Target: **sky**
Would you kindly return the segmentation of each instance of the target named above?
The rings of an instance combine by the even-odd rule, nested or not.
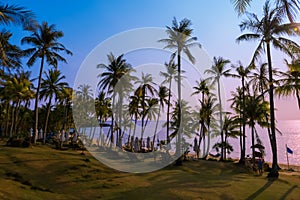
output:
[[[173,17],[177,17],[178,21],[184,18],[188,18],[192,21],[193,35],[197,37],[200,44],[211,59],[214,56],[221,56],[230,60],[233,64],[240,60],[244,65],[248,64],[253,54],[254,49],[257,43],[245,43],[238,44],[234,41],[241,33],[238,24],[245,18],[244,16],[238,17],[232,5],[229,0],[213,0],[207,1],[191,0],[187,1],[171,0],[113,0],[109,1],[99,0],[90,0],[86,1],[80,0],[24,0],[20,1],[14,0],[9,0],[4,3],[20,5],[34,12],[39,22],[46,21],[50,24],[55,24],[57,29],[64,31],[64,37],[59,41],[73,52],[74,56],[66,56],[68,64],[59,63],[59,68],[65,76],[70,85],[73,85],[80,67],[95,48],[107,40],[118,34],[134,29],[138,29],[148,27],[155,27],[164,28],[172,22]],[[295,99],[291,98],[285,98],[276,101],[277,113],[277,119],[300,119],[300,114]],[[6,28],[14,32],[12,40],[13,43],[20,45],[20,39],[30,33],[23,31],[20,27],[10,26]],[[226,99],[230,98],[229,93],[241,82],[238,80],[228,79],[224,79],[223,83]],[[278,68],[285,70],[283,62],[284,56],[273,51],[273,56],[274,60],[273,65]],[[263,1],[254,0],[248,11],[260,14],[263,6]],[[30,68],[33,76],[37,76],[39,63],[37,63]],[[108,48],[106,55],[111,51]]]

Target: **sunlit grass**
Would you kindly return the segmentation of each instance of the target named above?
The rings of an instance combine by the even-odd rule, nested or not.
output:
[[[78,152],[69,150],[65,151],[54,150],[47,146],[35,146],[31,148],[15,148],[0,146],[0,199],[117,199],[248,199],[278,199],[282,198],[291,199],[295,199],[299,198],[300,190],[300,173],[287,174],[287,172],[281,173],[279,180],[272,182],[267,181],[266,174],[262,176],[255,175],[246,169],[236,164],[230,163],[221,163],[213,161],[186,161],[181,167],[171,166],[165,168],[151,173],[139,174],[134,174],[119,172],[104,166],[88,154],[82,155]]]

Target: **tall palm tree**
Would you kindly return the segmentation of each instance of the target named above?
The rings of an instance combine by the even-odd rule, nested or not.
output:
[[[203,79],[200,79],[200,81],[196,81],[196,86],[195,86],[192,88],[196,91],[191,94],[194,95],[201,94],[201,96],[202,100],[199,99],[201,105],[200,112],[195,114],[198,115],[199,123],[200,126],[198,136],[199,134],[199,144],[197,145],[198,149],[198,153],[199,152],[202,139],[203,139],[204,142],[203,143],[204,148],[202,149],[205,149],[205,132],[207,131],[205,127],[205,112],[202,112],[206,109],[203,109],[204,105],[205,97],[208,97],[210,92],[207,84],[207,80]]]
[[[241,79],[242,89],[242,102],[241,106],[242,128],[242,146],[240,159],[240,163],[244,163],[245,161],[245,137],[246,139],[245,131],[246,123],[244,110],[245,106],[245,80],[247,78],[251,71],[250,72],[251,67],[250,66],[246,67],[245,68],[239,60],[237,66],[232,66],[236,71],[237,74],[231,74],[232,77]]]
[[[294,60],[290,63],[289,64],[287,60],[285,60],[288,70],[285,72],[283,72],[279,73],[281,78],[279,81],[281,84],[280,86],[276,88],[276,93],[280,94],[278,95],[281,96],[285,96],[292,95],[292,94],[296,96],[298,103],[298,107],[300,111],[300,60]]]
[[[251,143],[253,148],[255,140],[255,135],[257,135],[257,132],[255,128],[257,122],[261,127],[268,127],[268,123],[265,118],[266,114],[268,116],[269,107],[268,103],[262,100],[262,96],[256,94],[255,90],[253,95],[248,94],[245,99],[245,116],[247,120],[247,123],[251,129]],[[252,163],[255,163],[255,150],[256,149],[252,148]]]
[[[284,13],[288,18],[291,21],[289,22],[294,22],[295,18],[296,17],[298,12],[300,9],[299,4],[299,0],[275,0],[274,3],[277,6],[275,7],[280,7],[284,9]],[[245,13],[247,7],[249,7],[252,0],[231,0],[231,1],[234,5],[236,12],[240,15]]]
[[[142,110],[141,113],[142,117],[141,121],[142,125],[141,136],[141,140],[142,140],[144,132],[145,126],[145,119],[147,115],[147,104],[146,98],[148,97],[147,95],[148,91],[152,97],[153,96],[157,93],[157,90],[153,87],[157,84],[153,81],[153,76],[152,78],[151,74],[146,74],[146,76],[143,72],[142,75],[141,79],[136,81],[135,84],[139,84],[138,88],[136,89],[135,94],[140,97],[141,97],[141,101],[140,102]]]
[[[27,63],[28,66],[32,66],[39,58],[41,60],[36,93],[35,102],[35,129],[34,144],[36,141],[38,132],[38,110],[39,94],[41,83],[43,70],[45,62],[50,65],[57,67],[59,61],[63,62],[67,62],[65,58],[60,55],[59,52],[65,53],[71,55],[73,53],[62,44],[57,41],[64,36],[63,32],[56,30],[54,25],[50,25],[49,26],[47,22],[43,22],[36,30],[33,30],[31,35],[26,37],[22,38],[21,43],[26,44],[32,45],[33,47],[25,50],[24,53],[30,57]]]
[[[45,145],[46,139],[46,135],[48,132],[48,124],[51,108],[51,104],[53,100],[54,97],[56,103],[57,99],[58,101],[58,97],[59,93],[63,92],[64,88],[68,86],[68,83],[62,81],[65,79],[65,76],[61,74],[60,70],[54,69],[55,70],[49,69],[47,74],[46,72],[45,74],[46,78],[42,79],[40,94],[40,99],[45,99],[45,101],[48,100],[47,107],[47,111],[45,124],[44,131],[43,142]]]
[[[160,119],[161,109],[164,113],[164,106],[169,104],[168,98],[169,96],[169,89],[165,86],[161,85],[159,86],[158,95],[159,100],[158,103],[159,101],[159,106],[158,115],[155,127],[153,141],[153,145],[154,145],[156,138],[157,131],[158,127],[159,119]],[[154,149],[155,148],[151,149],[154,150]]]
[[[299,53],[300,46],[296,43],[289,39],[283,37],[284,35],[293,36],[298,34],[296,27],[300,25],[296,23],[291,24],[291,23],[284,24],[284,12],[282,8],[278,8],[270,9],[270,3],[267,1],[265,4],[263,9],[264,15],[262,19],[259,19],[257,15],[253,13],[248,15],[248,19],[244,20],[240,25],[241,31],[248,30],[251,32],[242,35],[237,38],[237,42],[246,41],[259,41],[259,44],[255,51],[253,56],[252,63],[254,63],[262,53],[266,50],[268,66],[269,80],[269,87],[270,109],[271,130],[271,134],[270,141],[272,149],[273,156],[272,169],[268,176],[274,177],[278,177],[278,170],[277,149],[275,129],[274,98],[274,93],[273,77],[272,68],[271,49],[271,45],[276,48],[280,50],[293,58],[295,50]]]
[[[24,29],[26,29],[30,30],[34,28],[35,28],[36,24],[35,17],[31,10],[27,10],[23,7],[17,6],[18,5],[14,5],[2,4],[1,2],[0,9],[0,25],[8,25],[12,23],[14,23],[12,24],[22,25]]]
[[[167,142],[169,145],[170,141],[170,136],[169,138],[170,132],[170,114],[171,98],[172,94],[171,90],[172,86],[172,81],[174,80],[176,81],[178,77],[177,74],[176,69],[177,65],[174,63],[174,59],[172,56],[169,62],[170,63],[165,63],[166,72],[162,71],[161,70],[160,75],[165,79],[162,84],[168,84],[168,96],[167,113],[167,120],[166,124],[167,128]]]
[[[162,42],[166,44],[165,48],[172,49],[170,50],[175,50],[175,54],[177,54],[177,63],[178,67],[177,71],[178,87],[178,102],[179,104],[178,121],[181,122],[181,104],[180,106],[181,100],[181,57],[182,51],[194,65],[195,59],[191,53],[189,49],[190,47],[197,46],[201,47],[199,43],[196,43],[197,37],[192,37],[193,29],[189,27],[191,26],[191,22],[190,20],[185,18],[178,23],[175,17],[174,17],[171,27],[167,26],[165,27],[167,28],[166,33],[168,34],[169,38],[159,40],[159,42]],[[179,131],[179,135],[180,133],[182,131]]]
[[[130,73],[132,69],[131,65],[125,61],[127,60],[123,58],[123,54],[117,57],[116,57],[111,53],[107,55],[108,61],[108,65],[101,63],[96,67],[101,68],[105,70],[104,72],[99,74],[98,76],[100,80],[98,84],[101,90],[107,90],[107,93],[112,95],[112,105],[111,126],[111,143],[115,142],[114,141],[114,122],[115,124],[114,117],[115,113],[114,113],[116,101],[115,99],[118,91],[121,92],[121,89],[117,91],[115,87],[119,84],[120,80]]]
[[[218,91],[219,107],[219,112],[220,127],[221,143],[224,144],[224,138],[222,129],[223,123],[223,119],[222,114],[223,110],[222,106],[221,93],[220,78],[223,76],[227,77],[228,76],[229,76],[230,69],[226,69],[226,65],[230,63],[230,61],[221,57],[216,58],[215,56],[213,59],[213,64],[211,68],[212,69],[206,69],[204,73],[212,75],[212,76],[208,78],[208,80],[212,80],[212,85],[217,84]],[[224,149],[222,147],[221,149],[221,160],[223,160],[224,153]]]

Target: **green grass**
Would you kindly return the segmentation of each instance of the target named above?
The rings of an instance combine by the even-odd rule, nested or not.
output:
[[[122,173],[109,168],[103,165],[88,154],[81,155],[79,151],[74,151],[70,150],[64,151],[55,150],[47,146],[35,146],[31,148],[16,148],[0,146],[0,199],[26,199],[30,200],[45,199],[76,200],[77,199],[226,199],[299,199],[300,195],[300,172],[295,172],[291,173],[285,172],[281,172],[278,180],[272,182],[267,179],[265,174],[262,176],[255,175],[239,165],[232,163],[221,163],[213,161],[187,161],[181,167],[170,166],[152,173],[138,174]]]

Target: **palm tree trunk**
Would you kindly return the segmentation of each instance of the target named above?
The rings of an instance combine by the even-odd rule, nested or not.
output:
[[[179,154],[177,155],[181,155],[182,153],[181,148],[182,126],[182,121],[181,116],[182,118],[181,100],[181,51],[182,50],[178,49],[178,53],[177,57],[178,63],[178,75],[177,73],[178,81],[178,124],[179,122],[178,127],[178,144],[176,150]],[[180,163],[179,163],[177,164],[182,164]]]
[[[158,115],[155,128],[154,132],[153,141],[153,145],[152,152],[154,149],[154,145],[156,137],[158,125],[160,117],[161,108],[161,104],[159,107]]]
[[[21,101],[19,99],[16,105],[15,114],[15,118],[14,122],[15,120],[14,130],[14,134],[17,134],[18,124],[18,118],[20,105]]]
[[[224,158],[224,145],[223,147],[224,143],[223,128],[222,110],[222,103],[221,99],[220,84],[219,79],[217,80],[218,86],[218,92],[219,102],[220,122],[220,126],[221,142],[221,156],[220,160],[222,161]]]
[[[170,79],[169,85],[168,98],[167,113],[167,144],[171,143],[170,142],[170,138],[169,134],[170,126],[169,122],[170,120],[170,107],[171,95],[171,91],[172,79]]]
[[[278,169],[277,150],[276,136],[275,127],[275,117],[274,98],[274,93],[273,95],[274,90],[273,81],[271,56],[270,49],[270,43],[268,42],[266,43],[267,51],[267,55],[269,71],[269,83],[270,91],[269,89],[270,106],[270,110],[271,130],[271,135],[272,137],[270,141],[271,141],[272,152],[273,156],[272,161],[272,167],[271,171],[268,175],[268,177],[271,177],[276,178],[279,176]]]
[[[241,159],[240,159],[242,163],[245,163],[245,155],[246,147],[245,149],[246,143],[246,127],[245,110],[245,88],[244,75],[242,78],[242,121],[243,119],[242,124],[242,129],[243,127],[242,134],[242,139],[243,137],[242,143],[242,147],[243,147],[241,151]]]
[[[252,148],[252,162],[254,168],[255,162],[255,155],[254,140],[254,124],[252,124],[251,127],[251,134]]]
[[[5,125],[5,136],[8,136],[9,135],[8,131],[9,127],[9,118],[10,104],[8,100],[7,103],[6,109],[5,122],[6,120]]]
[[[47,112],[45,124],[43,139],[43,144],[47,143],[46,142],[46,137],[48,125],[49,116],[50,116],[51,105],[52,95],[50,95],[49,100],[47,106]]]
[[[39,75],[37,88],[35,100],[35,128],[34,133],[35,131],[34,138],[34,144],[35,144],[37,139],[38,133],[38,117],[39,117],[38,115],[39,111],[38,107],[39,97],[39,93],[41,82],[43,70],[44,64],[44,56],[42,56],[41,62]]]
[[[113,94],[112,110],[111,121],[111,138],[110,136],[111,144],[110,144],[111,146],[114,142],[114,109],[113,109],[115,105],[115,94]]]
[[[300,97],[299,90],[296,90],[296,95],[298,103],[299,111],[300,109]]]
[[[15,107],[15,103],[12,104],[11,117],[11,124],[10,128],[9,137],[12,137],[13,135],[14,120]]]

